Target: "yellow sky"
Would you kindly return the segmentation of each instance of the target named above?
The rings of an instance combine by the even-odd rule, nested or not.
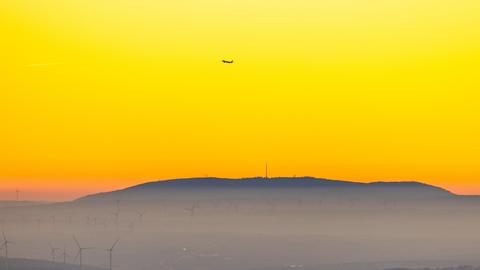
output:
[[[460,193],[480,193],[480,75],[480,2],[476,0],[188,0],[163,1],[131,0],[4,0],[0,6],[0,120],[0,192],[20,188],[33,192],[54,191],[78,195],[78,190],[93,191],[123,187],[147,180],[208,175],[238,177],[262,175],[265,161],[269,162],[271,175],[303,175],[364,181],[385,180],[417,180],[439,185]],[[235,59],[234,65],[221,64],[221,59]]]

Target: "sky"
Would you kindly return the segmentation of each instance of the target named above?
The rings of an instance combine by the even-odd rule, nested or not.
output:
[[[440,186],[460,194],[480,194],[480,92],[480,2],[476,0],[185,0],[168,1],[126,0],[3,0],[0,6],[0,199],[14,199],[16,189],[23,190],[24,199],[60,200],[72,199],[87,193],[116,189],[152,180],[196,176],[245,177],[263,175],[266,161],[271,176],[303,175],[366,182],[382,180],[416,180]],[[234,60],[234,64],[222,64],[221,59]]]

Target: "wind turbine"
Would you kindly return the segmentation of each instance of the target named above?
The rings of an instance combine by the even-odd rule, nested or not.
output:
[[[6,237],[5,233],[3,232],[2,231],[3,237],[4,242],[3,242],[2,246],[5,250],[5,262],[6,270],[10,269],[9,268],[8,259],[8,248],[10,244],[13,244],[13,242],[9,241]]]
[[[115,227],[118,232],[119,226],[119,212],[117,211],[118,212],[113,212],[112,214],[115,218]]]
[[[83,251],[86,250],[93,249],[93,247],[82,247],[74,235],[73,238],[78,248],[78,252],[74,260],[75,261],[78,257],[79,259],[79,263],[80,269],[82,269],[82,265]]]
[[[111,248],[105,250],[108,252],[109,260],[109,270],[112,270],[112,254],[115,247],[119,241],[119,239],[117,239],[111,247]]]
[[[68,254],[66,251],[66,247],[64,246],[62,254],[63,258],[63,264],[66,265],[66,260],[69,255]]]
[[[50,245],[50,253],[52,260],[53,263],[55,263],[56,255],[56,251],[60,249],[53,247],[50,243],[49,247]]]
[[[120,208],[119,210],[120,205],[120,201],[118,198],[116,201],[116,211],[119,212]]]
[[[7,269],[9,268],[8,265],[8,260],[9,259],[5,258],[5,269],[9,270]],[[0,247],[0,251],[4,249],[4,245],[2,244]]]
[[[3,239],[4,241],[2,245],[5,249],[5,258],[8,259],[8,248],[10,244],[13,244],[13,242],[9,241],[6,237],[5,233],[3,232],[2,231],[3,237]]]
[[[194,218],[193,217],[195,213],[195,209],[197,208],[197,203],[193,203],[191,207],[185,208],[186,211],[190,213],[190,218]]]

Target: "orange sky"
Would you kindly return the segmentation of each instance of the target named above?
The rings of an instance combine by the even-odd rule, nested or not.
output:
[[[262,175],[265,161],[269,163],[272,176],[303,175],[361,181],[390,180],[416,180],[438,185],[459,193],[480,194],[480,128],[479,124],[480,2],[475,0],[355,0],[293,0],[184,0],[180,1],[108,0],[60,1],[6,0],[0,8],[0,118],[3,122],[0,137],[0,199],[12,199],[16,188],[24,190],[26,199],[64,200],[84,193],[114,189],[156,179],[199,176],[244,177]],[[221,59],[235,59],[234,65],[222,65]]]

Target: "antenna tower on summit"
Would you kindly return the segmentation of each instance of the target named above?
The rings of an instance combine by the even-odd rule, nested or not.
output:
[[[268,163],[266,163],[265,166],[265,179],[268,179]]]

